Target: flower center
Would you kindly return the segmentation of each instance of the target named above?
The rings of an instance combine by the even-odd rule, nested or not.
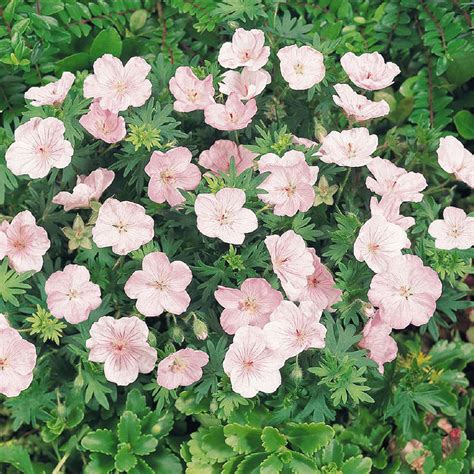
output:
[[[256,313],[258,307],[257,303],[255,299],[249,297],[241,303],[241,310],[252,314]]]
[[[174,176],[171,172],[170,170],[165,170],[160,173],[160,176],[162,180],[165,184],[171,184],[175,183],[176,180]]]
[[[126,233],[127,231],[127,225],[121,221],[118,222],[118,223],[114,225],[118,230],[120,234]]]
[[[293,197],[296,192],[296,186],[291,184],[288,184],[287,186],[283,188],[284,193],[287,194],[288,197]]]
[[[305,342],[306,338],[306,335],[304,331],[300,329],[296,329],[295,333],[298,343],[302,343]]]
[[[185,362],[181,359],[177,357],[176,357],[172,363],[170,370],[174,373],[179,373],[183,372],[186,368],[186,366]]]
[[[228,117],[230,122],[233,123],[237,121],[237,115],[233,112],[228,112]]]
[[[200,96],[199,92],[194,89],[189,89],[187,93],[187,96],[190,101],[194,103],[198,101],[200,97]]]
[[[113,350],[120,353],[123,352],[126,347],[126,346],[125,342],[121,341],[117,341],[119,342],[115,342],[112,344]]]
[[[6,368],[7,366],[7,359],[5,358],[0,358],[0,370],[2,370]]]
[[[126,84],[122,82],[119,82],[115,83],[115,89],[117,93],[122,94],[126,91],[128,87],[127,84]]]
[[[253,368],[254,362],[254,361],[247,359],[248,360],[244,360],[243,363],[244,369],[249,370]]]
[[[79,295],[79,294],[76,289],[71,288],[67,294],[68,299],[71,300],[76,299]]]
[[[243,52],[241,57],[242,61],[248,61],[251,57],[250,52],[247,50]]]
[[[293,66],[296,74],[300,75],[304,74],[304,68],[303,64],[299,63],[297,63]]]
[[[307,283],[309,287],[316,288],[319,282],[315,276],[311,276],[307,278]]]
[[[380,247],[380,245],[375,243],[369,243],[368,248],[369,252],[372,253],[376,253]]]
[[[26,243],[20,240],[17,240],[13,242],[12,245],[17,251],[21,251],[25,249],[26,247]]]
[[[457,225],[453,225],[450,230],[449,233],[450,236],[454,238],[458,238],[461,234],[461,230],[459,229]]]
[[[156,289],[157,289],[161,291],[165,291],[167,288],[167,283],[163,281],[155,281],[152,286]]]
[[[220,226],[227,225],[230,223],[230,217],[227,212],[223,212],[217,216],[217,221]]]
[[[410,287],[406,286],[402,286],[400,289],[399,293],[400,295],[401,296],[407,300],[408,300],[409,297],[413,295],[413,294],[411,291]]]
[[[38,145],[37,152],[44,158],[48,156],[50,152],[48,148],[44,145],[40,145],[39,147]]]

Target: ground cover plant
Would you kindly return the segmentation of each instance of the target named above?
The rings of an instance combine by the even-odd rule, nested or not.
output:
[[[0,471],[7,473],[282,473],[468,473],[473,467],[472,389],[474,350],[472,289],[474,158],[472,154],[474,50],[471,13],[464,2],[419,0],[284,2],[269,0],[140,1],[0,0]]]

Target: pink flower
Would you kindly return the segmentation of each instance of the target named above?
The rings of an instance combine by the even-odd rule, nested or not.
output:
[[[308,46],[303,46],[299,47],[295,45],[291,45],[283,48],[278,51],[277,55],[280,61],[280,70],[283,77],[288,83],[290,88],[296,90],[304,90],[310,88],[324,79],[325,73],[325,68],[323,60],[323,55],[318,51]]]
[[[312,256],[313,260],[313,273],[306,277],[306,284],[301,288],[295,288],[289,284],[285,284],[285,291],[287,296],[290,300],[302,302],[309,301],[314,303],[319,309],[323,310],[334,311],[331,307],[341,299],[342,291],[335,287],[335,283],[333,278],[326,266],[322,264],[320,259],[313,248],[309,248],[308,251]]]
[[[436,306],[436,300],[441,296],[442,286],[437,273],[429,267],[424,267],[421,259],[414,255],[402,255],[392,259],[386,270],[373,276],[368,295],[370,302],[374,305],[379,307],[382,320],[391,327],[397,329],[402,329],[411,324],[419,326],[427,323],[434,313]]]
[[[151,82],[146,78],[151,69],[150,65],[141,57],[132,57],[124,67],[121,60],[109,54],[105,54],[95,61],[93,66],[94,74],[89,75],[84,82],[84,96],[87,98],[99,99],[100,107],[113,113],[126,110],[129,106],[136,107],[140,107],[147,101],[151,94]]]
[[[15,141],[7,150],[5,156],[7,166],[14,175],[27,175],[31,178],[43,178],[50,172],[51,168],[64,168],[70,164],[73,153],[73,149],[70,142],[64,139],[65,128],[63,122],[55,118],[51,117],[44,119],[36,117],[18,127],[15,131]]]
[[[307,248],[304,239],[292,230],[288,230],[280,236],[278,235],[273,235],[266,237],[265,244],[270,255],[274,272],[276,273],[285,291],[288,283],[293,288],[303,289],[307,283],[307,277],[311,275],[314,271],[313,262],[313,257]]]
[[[90,106],[88,113],[84,115],[79,119],[79,123],[95,138],[111,144],[119,142],[125,138],[126,134],[125,120],[116,113],[111,112],[108,110],[103,110],[99,104],[99,100],[95,100]]]
[[[192,279],[192,273],[188,266],[183,261],[178,261],[170,262],[166,254],[159,252],[152,252],[144,257],[142,265],[143,270],[135,271],[128,280],[125,285],[125,292],[129,298],[136,299],[137,301],[136,305],[139,312],[148,317],[153,317],[158,316],[165,311],[176,315],[182,314],[188,307],[190,303],[190,299],[189,294],[185,291]]]
[[[1,313],[0,314],[0,330],[5,329],[10,327],[7,319],[5,315]]]
[[[298,137],[294,135],[292,135],[292,143],[296,145],[301,145],[309,149],[315,146],[317,146],[317,142],[303,137]]]
[[[244,68],[241,73],[234,71],[226,71],[223,75],[223,80],[219,85],[219,89],[221,93],[228,95],[235,93],[240,100],[245,101],[249,100],[260,94],[271,81],[271,77],[269,73],[262,69],[254,71],[247,68]]]
[[[9,225],[5,220],[0,231],[0,235],[3,233],[6,237],[6,254],[8,257],[10,266],[18,273],[32,271],[36,272],[40,271],[43,265],[43,256],[50,247],[50,243],[47,233],[43,228],[36,225],[36,220],[30,211],[22,211],[16,215]],[[0,241],[0,253],[2,252]]]
[[[126,201],[121,202],[113,198],[109,198],[104,202],[99,211],[96,223],[92,231],[93,239],[98,248],[111,247],[113,252],[119,255],[125,255],[132,251],[137,250],[140,246],[152,241],[154,234],[154,222],[152,218],[145,214],[145,209],[140,205],[132,202]]]
[[[8,327],[0,327],[0,393],[8,397],[17,397],[21,392],[29,387],[33,379],[33,371],[36,364],[36,353],[35,346],[31,343],[23,339],[15,329]]]
[[[121,386],[126,386],[135,381],[140,373],[150,373],[154,368],[157,358],[157,351],[147,343],[149,332],[147,325],[136,317],[123,317],[119,319],[115,319],[109,316],[103,316],[93,324],[90,330],[90,337],[86,342],[86,346],[89,350],[89,361],[104,363],[104,373],[107,380]]]
[[[179,112],[189,112],[197,110],[203,110],[209,105],[215,103],[214,96],[215,91],[213,85],[213,76],[209,75],[203,80],[199,80],[195,75],[190,67],[179,66],[177,69],[174,77],[169,82],[169,89],[175,98],[174,109]]]
[[[450,250],[453,249],[470,249],[474,244],[474,217],[468,217],[463,210],[455,207],[446,207],[443,212],[443,220],[436,220],[430,224],[428,231],[431,236],[435,238],[435,248]]]
[[[440,138],[439,146],[437,150],[438,162],[442,169],[449,173],[453,173],[457,180],[464,182],[472,188],[474,187],[474,156],[462,144],[459,140],[451,136]]]
[[[69,211],[73,209],[84,208],[90,207],[91,201],[98,201],[103,193],[111,184],[115,177],[115,172],[103,168],[99,168],[86,176],[78,176],[76,185],[73,189],[73,193],[65,192],[59,192],[51,201],[56,204],[63,205],[65,211]]]
[[[368,99],[364,96],[356,93],[348,84],[337,84],[333,87],[336,91],[337,95],[333,95],[333,99],[336,104],[337,105],[342,108],[347,116],[357,121],[364,121],[385,116],[390,113],[390,108],[387,102],[384,100],[374,102]]]
[[[249,70],[254,71],[261,69],[267,63],[270,52],[270,48],[264,45],[265,40],[263,31],[256,29],[248,31],[242,28],[238,28],[235,32],[232,38],[232,42],[225,43],[221,46],[218,57],[219,64],[225,68],[232,69],[243,66],[247,67]]]
[[[372,197],[370,201],[370,208],[372,216],[383,216],[387,221],[400,227],[406,231],[415,224],[415,219],[412,217],[408,217],[400,215],[400,209],[401,201],[397,196],[389,193],[384,195],[379,202],[376,197]]]
[[[219,304],[225,308],[221,315],[220,319],[221,325],[226,333],[233,334],[240,328],[248,325],[262,328],[269,320],[269,316],[278,306],[282,300],[282,296],[280,292],[272,288],[270,284],[263,278],[249,278],[244,281],[239,289],[235,289],[219,286],[214,295]]]
[[[179,386],[188,386],[196,382],[201,379],[203,374],[202,367],[208,364],[209,358],[207,354],[203,351],[185,348],[171,354],[158,363],[157,384],[170,390],[175,389]]]
[[[178,147],[169,150],[165,153],[158,151],[154,151],[149,162],[145,168],[145,172],[151,178],[148,189],[148,194],[151,200],[158,203],[168,202],[169,206],[176,206],[185,202],[185,199],[179,190],[184,190],[188,191],[196,189],[200,182],[201,178],[201,174],[198,167],[191,163],[192,155],[189,149],[182,147]]]
[[[378,143],[378,139],[377,135],[370,135],[368,128],[360,127],[340,132],[334,131],[330,132],[324,139],[318,153],[324,163],[334,163],[340,166],[353,167],[360,167],[369,164],[373,158],[371,156],[376,150]]]
[[[377,52],[371,53],[367,53],[357,56],[353,52],[348,52],[343,55],[341,59],[341,64],[343,68],[348,75],[351,81],[356,85],[367,90],[378,90],[383,89],[389,86],[394,82],[394,78],[400,73],[400,68],[395,64],[391,62],[385,63],[384,58]]]
[[[392,258],[401,255],[401,249],[406,248],[406,244],[410,245],[406,233],[402,228],[395,224],[390,223],[382,216],[374,216],[367,221],[361,228],[354,244],[354,255],[358,261],[364,261],[374,272],[379,273],[386,270]]]
[[[254,160],[259,154],[252,152],[242,145],[238,145],[232,141],[228,140],[217,140],[209,149],[202,152],[199,157],[199,164],[204,167],[210,170],[215,174],[228,173],[230,168],[231,158],[233,158],[236,171],[239,174],[253,166]]]
[[[25,99],[32,100],[31,105],[36,106],[52,105],[55,106],[62,104],[66,97],[75,80],[75,76],[70,72],[64,72],[59,80],[50,83],[41,87],[32,87],[25,92]]]
[[[298,211],[305,212],[313,206],[315,195],[313,186],[316,181],[319,169],[317,166],[310,166],[306,163],[304,153],[294,150],[286,152],[281,159],[277,155],[270,153],[262,156],[259,162],[259,168],[260,172],[270,172],[270,174],[258,188],[268,191],[267,194],[259,194],[258,197],[267,204],[273,206],[273,211],[275,215],[284,216],[294,216]]]
[[[197,216],[197,225],[198,229],[202,234],[212,238],[218,238],[226,243],[235,244],[242,244],[245,238],[245,234],[252,232],[257,229],[258,225],[257,218],[253,211],[243,208],[246,199],[245,192],[240,189],[232,188],[223,188],[215,194],[199,194],[196,199],[194,208]]]
[[[384,364],[392,361],[396,358],[398,351],[397,345],[394,339],[390,336],[392,328],[383,321],[380,316],[380,311],[377,311],[373,317],[369,320],[363,330],[363,336],[359,343],[359,346],[364,349],[368,350],[369,354],[369,358],[378,364],[378,370],[382,375],[384,372]]]
[[[266,347],[264,340],[264,334],[261,328],[254,326],[246,326],[238,329],[224,359],[223,366],[225,372],[230,378],[233,391],[246,398],[250,398],[256,395],[260,391],[267,393],[274,393],[281,384],[281,375],[279,370],[284,364],[283,358],[278,354]]]
[[[409,172],[402,168],[398,167],[386,159],[375,157],[367,166],[375,178],[367,177],[366,182],[367,188],[379,195],[384,196],[389,194],[397,198],[402,202],[412,201],[413,202],[420,202],[423,198],[421,191],[427,187],[427,181],[421,173]]]
[[[59,319],[65,318],[68,323],[77,324],[87,320],[91,312],[99,307],[102,301],[101,296],[100,287],[96,284],[90,281],[90,273],[86,267],[78,265],[71,264],[66,266],[63,271],[57,271],[50,275],[46,282],[45,287],[48,308],[52,315]]]
[[[251,99],[244,105],[235,93],[231,93],[228,98],[225,104],[215,104],[207,106],[204,111],[205,123],[219,130],[226,131],[238,130],[247,127],[251,122],[254,115],[256,114],[257,110],[255,99]]]
[[[9,224],[7,221],[3,221],[1,225],[0,226],[0,260],[1,260],[7,255],[8,245],[8,239],[6,235],[5,230],[8,228]]]

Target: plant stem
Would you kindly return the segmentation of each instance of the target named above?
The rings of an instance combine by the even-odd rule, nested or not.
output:
[[[338,192],[335,203],[336,207],[338,205],[341,198],[342,193],[347,183],[351,172],[351,168],[349,166],[348,168],[343,181],[338,191]]]

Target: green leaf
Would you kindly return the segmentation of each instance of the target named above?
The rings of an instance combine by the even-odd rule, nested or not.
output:
[[[334,430],[329,426],[322,423],[306,423],[298,424],[289,422],[283,431],[292,445],[306,454],[312,454],[316,451],[326,446],[334,436]]]
[[[134,33],[141,29],[145,24],[148,16],[147,11],[143,9],[139,9],[134,12],[133,13],[130,17],[130,30]]]
[[[130,443],[135,444],[140,437],[141,431],[141,427],[140,422],[137,415],[130,411],[125,411],[121,417],[119,422],[117,426],[118,438],[121,443]]]
[[[145,396],[141,394],[138,389],[132,389],[128,394],[126,404],[126,410],[134,413],[139,416],[147,414],[148,410]]]
[[[260,474],[260,466],[263,461],[267,458],[268,454],[266,453],[256,453],[246,456],[244,459],[238,466],[234,474]]]
[[[120,471],[128,471],[134,467],[137,463],[137,457],[132,453],[130,445],[124,443],[119,445],[119,448],[115,457],[115,468]]]
[[[225,443],[230,446],[231,446],[234,451],[239,454],[248,454],[262,449],[261,435],[262,431],[259,429],[247,425],[229,424],[224,427],[224,434],[226,438]]]
[[[260,465],[260,474],[273,474],[281,472],[282,468],[283,468],[283,464],[280,460],[277,454],[272,454],[263,461]]]
[[[31,289],[31,286],[23,282],[32,276],[32,272],[26,272],[19,274],[12,270],[8,269],[8,263],[7,259],[4,259],[0,266],[0,296],[4,301],[8,302],[17,307],[20,304],[16,296],[24,294],[27,290]]]
[[[363,455],[358,455],[347,460],[343,463],[342,468],[342,474],[368,474],[371,472],[372,464],[372,460],[369,458],[361,456]]]
[[[34,474],[35,471],[28,452],[24,447],[11,444],[0,446],[0,464],[5,463],[9,464],[21,472],[27,474]],[[4,472],[8,471],[6,468]]]
[[[286,445],[286,440],[285,436],[280,433],[277,429],[273,427],[268,426],[263,429],[261,437],[262,442],[263,446],[267,452],[277,451],[277,450]]]
[[[158,440],[151,435],[143,435],[134,443],[132,445],[134,453],[140,456],[144,456],[153,452],[158,444]]]
[[[85,470],[85,474],[107,474],[114,469],[114,460],[110,457],[100,453],[93,453],[91,456],[91,461],[87,465]]]
[[[454,117],[454,121],[457,130],[462,137],[469,140],[474,139],[474,115],[470,111],[466,110],[461,110],[456,113]]]
[[[117,446],[117,441],[116,437],[114,433],[107,429],[100,429],[89,433],[82,439],[81,444],[83,447],[89,451],[112,455],[115,454]]]
[[[60,73],[67,71],[75,72],[79,70],[87,69],[89,68],[90,60],[88,53],[79,52],[66,57],[56,62],[55,67],[57,72]]]
[[[296,452],[291,452],[291,459],[289,463],[289,466],[294,474],[314,474],[318,472],[317,467],[315,463],[312,459],[308,457],[303,454]]]
[[[122,50],[122,41],[120,36],[114,28],[107,28],[109,29],[102,30],[97,36],[92,43],[90,50],[90,59],[95,60],[107,53],[114,55],[112,56],[120,57]]]

